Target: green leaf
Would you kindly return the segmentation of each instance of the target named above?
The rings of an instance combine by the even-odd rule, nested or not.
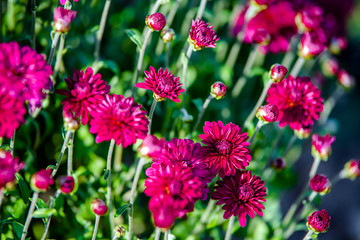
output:
[[[195,98],[197,99],[193,99],[193,101],[192,101],[196,107],[199,112],[202,110],[203,102],[204,101],[200,98]]]
[[[189,60],[186,56],[185,53],[181,53],[181,61],[182,65],[187,65]]]
[[[17,222],[12,222],[12,225],[13,229],[15,232],[18,238],[21,238],[23,229],[23,225],[21,223]]]
[[[108,169],[106,169],[103,177],[105,181],[106,179],[107,181],[107,179],[109,176],[110,170]]]
[[[122,215],[125,211],[126,210],[131,206],[129,205],[124,205],[122,206],[116,210],[116,212],[114,216],[114,217],[118,217]]]
[[[255,67],[251,69],[248,75],[249,78],[256,76],[262,76],[265,71],[265,69],[260,67]]]
[[[142,48],[141,33],[136,29],[126,29],[125,32],[131,40],[132,41],[141,49]]]
[[[48,208],[47,204],[41,199],[39,197],[36,202],[36,206],[38,210],[39,209]]]
[[[38,209],[34,211],[33,216],[35,218],[46,218],[54,214],[55,212],[56,214],[56,210],[54,209],[44,208],[40,208],[42,209]]]
[[[30,190],[27,184],[20,174],[18,173],[16,173],[16,178],[19,184],[20,191],[21,195],[22,200],[23,198],[24,203],[27,203],[30,196]]]

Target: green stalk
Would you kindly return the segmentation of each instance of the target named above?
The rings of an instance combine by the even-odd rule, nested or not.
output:
[[[27,216],[22,233],[22,235],[21,240],[25,240],[28,230],[29,227],[31,222],[34,210],[35,210],[36,202],[39,196],[39,194],[38,192],[34,192],[33,194],[31,203]]]
[[[96,215],[95,223],[94,230],[92,238],[92,240],[95,240],[96,238],[97,233],[99,224],[100,216],[98,215]]]
[[[60,34],[59,32],[55,32],[54,37],[52,41],[52,44],[48,59],[47,64],[51,66],[52,64],[52,63],[54,56],[58,41],[59,40]]]
[[[15,136],[16,132],[14,129],[14,134],[12,136],[10,140],[10,144],[9,144],[12,157],[13,155],[14,157],[14,152],[15,140]]]
[[[100,51],[101,43],[103,35],[105,28],[105,26],[109,9],[110,8],[111,0],[106,0],[102,14],[100,22],[99,29],[96,36],[96,42],[94,54],[94,58],[95,62],[98,62],[99,60]]]
[[[62,61],[64,45],[65,45],[65,35],[63,32],[61,35],[59,47],[57,54],[56,61],[54,69],[53,78],[55,82],[56,77],[61,65]]]
[[[210,102],[214,97],[210,94],[205,101],[200,112],[196,123],[192,131],[192,133],[195,132],[202,118],[204,113],[208,106]]]
[[[234,226],[235,216],[231,216],[229,220],[228,221],[228,225],[224,240],[229,240],[231,239],[233,224]]]
[[[56,164],[55,169],[54,168],[51,175],[53,179],[54,175],[55,176],[58,170],[62,160],[64,154],[68,145],[69,139],[71,135],[71,131],[68,131],[66,134],[59,156]]]
[[[305,62],[305,59],[304,58],[299,56],[292,69],[290,73],[290,75],[294,76],[292,77],[297,77],[299,73]]]
[[[47,219],[45,226],[44,232],[42,236],[41,240],[45,240],[49,229],[52,216],[51,214]],[[61,193],[61,192],[59,189],[55,192],[54,197],[50,197],[50,200],[49,209],[53,209],[55,204],[55,202],[58,197]]]
[[[155,109],[155,108],[157,104],[157,100],[155,99],[154,99],[151,106],[149,114],[149,130],[148,134],[152,133],[151,132],[151,129],[153,116]]]
[[[105,171],[105,175],[107,182],[107,193],[106,197],[107,205],[109,209],[109,218],[110,226],[111,236],[112,238],[114,234],[113,229],[114,231],[114,217],[112,200],[112,196],[111,179],[111,164],[112,156],[115,144],[115,140],[113,138],[110,142],[107,159],[107,166]]]

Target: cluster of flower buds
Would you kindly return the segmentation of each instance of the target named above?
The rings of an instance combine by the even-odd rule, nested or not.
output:
[[[330,225],[330,220],[331,218],[325,210],[323,209],[324,210],[313,212],[308,218],[307,225],[310,232],[310,230],[317,234],[320,233],[325,233],[328,229]]]
[[[310,189],[315,192],[316,192],[321,195],[324,195],[330,192],[332,186],[330,181],[325,175],[321,175],[317,174],[310,180]]]
[[[214,82],[216,83],[212,84],[210,93],[212,96],[218,100],[223,99],[225,96],[227,88],[225,84],[221,82]]]
[[[259,107],[256,113],[256,117],[261,121],[264,123],[275,122],[278,118],[279,114],[279,110],[277,106],[272,104],[266,104],[266,105]]]
[[[356,159],[351,159],[345,164],[343,169],[339,174],[341,178],[345,178],[353,180],[356,180],[360,175],[360,161]]]
[[[326,161],[329,157],[331,153],[331,144],[335,141],[336,137],[334,136],[332,137],[328,134],[324,136],[320,136],[317,134],[313,134],[312,137],[312,148],[311,152],[313,157],[322,160]]]
[[[166,24],[166,20],[165,16],[161,13],[158,12],[146,17],[145,22],[148,28],[149,28],[154,31],[160,31],[164,28]]]
[[[60,33],[64,33],[68,32],[70,25],[70,24],[74,19],[76,15],[76,11],[74,11],[60,7],[56,7],[54,11],[54,18],[53,27],[55,31]]]

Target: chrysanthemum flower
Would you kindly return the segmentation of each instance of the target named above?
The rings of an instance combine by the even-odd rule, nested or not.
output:
[[[2,82],[4,78],[0,74],[0,133],[0,137],[5,137],[10,138],[13,136],[14,132],[19,126],[25,122],[24,115],[26,114],[26,110],[24,106],[24,101],[19,95],[15,93],[11,94],[11,89],[8,89]]]
[[[137,83],[135,86],[139,88],[147,89],[153,91],[153,97],[158,101],[163,101],[167,98],[175,102],[180,102],[180,99],[178,97],[181,93],[185,91],[185,90],[181,88],[182,84],[181,85],[179,81],[180,77],[177,77],[171,74],[166,68],[164,72],[162,68],[157,71],[150,65],[150,72],[144,70],[145,76],[145,82]]]
[[[137,139],[143,139],[147,136],[149,122],[146,116],[146,112],[144,110],[140,110],[142,106],[134,102],[133,97],[125,98],[121,95],[106,95],[94,110],[90,112],[91,116],[90,125],[90,132],[97,135],[95,139],[97,143],[114,139],[117,145],[121,144],[124,148],[135,143]]]
[[[158,12],[146,17],[145,22],[147,26],[148,27],[154,31],[158,31],[162,30],[165,26],[166,24],[166,20],[165,16],[161,13]]]
[[[201,50],[205,48],[215,48],[216,46],[216,42],[221,38],[218,38],[214,30],[213,31],[213,26],[208,27],[209,23],[206,23],[198,18],[196,21],[192,20],[192,25],[190,30],[189,35],[188,41],[193,48],[194,51]]]
[[[219,122],[205,122],[203,129],[205,133],[198,136],[202,139],[202,143],[206,145],[201,148],[200,153],[203,161],[208,164],[214,174],[219,173],[221,177],[227,176],[235,174],[237,169],[245,169],[251,160],[250,151],[247,147],[251,144],[245,141],[248,139],[248,133],[241,133],[241,128],[233,123],[229,123],[224,126],[222,122],[218,121]]]
[[[72,10],[66,9],[62,7],[58,7],[54,9],[54,20],[53,24],[54,30],[61,33],[68,32],[70,25],[70,24],[73,20],[75,17],[77,12]]]
[[[50,169],[41,169],[41,170],[34,174],[31,178],[31,184],[30,182],[31,187],[34,191],[41,192],[46,192],[49,188],[50,186],[54,184],[54,181],[52,177],[51,176],[52,170]]]
[[[299,77],[295,78],[290,75],[279,83],[273,84],[268,91],[268,96],[266,101],[277,106],[279,110],[279,115],[278,119],[280,128],[289,125],[291,129],[297,130],[308,127],[313,125],[314,121],[318,119],[320,114],[323,109],[323,100],[320,96],[320,91],[311,81],[309,77]]]
[[[328,134],[324,136],[320,136],[317,134],[313,134],[312,137],[312,150],[311,152],[314,158],[318,158],[322,160],[327,160],[329,157],[331,153],[331,147],[332,143],[336,140],[336,137],[334,136],[332,137]]]
[[[69,1],[67,0],[60,0],[60,4],[63,5],[65,5],[66,1]],[[80,0],[73,0],[74,2],[78,2]]]
[[[104,95],[110,92],[110,85],[107,85],[105,81],[101,79],[101,74],[96,74],[94,75],[91,67],[88,67],[85,72],[81,70],[80,72],[76,69],[74,70],[73,77],[69,76],[69,77],[65,79],[67,86],[70,91],[64,90],[57,90],[56,93],[67,96],[62,102],[63,106],[63,111],[71,111],[75,113],[75,117],[81,117],[81,121],[83,125],[87,124],[89,120],[89,112],[97,108],[98,102],[102,100]]]
[[[323,12],[322,8],[314,4],[305,4],[308,6],[304,6],[302,10],[297,14],[296,19],[296,23],[299,29],[303,31],[309,31],[314,30],[320,27],[322,22],[324,21]]]
[[[141,155],[145,157],[146,156],[152,158],[154,158],[158,156],[164,152],[164,147],[166,143],[165,139],[163,138],[159,140],[156,136],[149,134],[151,135],[147,135],[144,139],[138,150],[138,151]]]
[[[258,109],[256,113],[256,117],[260,120],[266,123],[273,122],[274,122],[277,120],[279,113],[279,111],[276,105],[271,104],[267,104],[258,108]]]
[[[325,210],[323,208],[323,210],[312,213],[308,218],[307,225],[309,230],[310,230],[316,233],[323,233],[327,231],[330,225],[330,220],[331,218]]]
[[[309,32],[305,32],[302,36],[301,41],[299,45],[299,55],[304,58],[307,59],[313,58],[313,57],[318,55],[322,52],[326,50],[328,44],[325,33],[322,29],[316,29],[316,30]]]
[[[221,208],[225,210],[224,215],[224,219],[228,219],[232,216],[239,216],[239,222],[242,227],[245,227],[246,223],[246,215],[248,215],[252,218],[254,218],[256,212],[259,216],[263,216],[262,209],[264,209],[262,202],[267,201],[263,198],[266,197],[266,188],[264,187],[264,183],[258,176],[252,175],[252,171],[237,171],[234,176],[228,176],[217,182],[214,193],[212,195],[212,199],[217,200],[217,205],[226,204]]]
[[[41,100],[46,98],[45,92],[49,91],[53,84],[50,78],[52,71],[51,67],[46,62],[43,55],[38,54],[37,52],[28,46],[20,47],[17,42],[12,42],[8,43],[0,43],[0,75],[2,75],[2,79],[7,87],[9,92],[16,92],[19,98],[22,98],[24,102],[26,99],[31,107],[41,107]]]
[[[330,191],[332,187],[330,180],[324,175],[320,174],[315,174],[315,176],[311,179],[309,184],[311,190],[320,194],[320,195],[324,195],[330,192]]]
[[[11,152],[0,149],[0,191],[6,184],[15,180],[15,176],[16,172],[17,172],[23,168],[24,164],[23,162],[19,163],[17,157],[13,158],[11,154]]]

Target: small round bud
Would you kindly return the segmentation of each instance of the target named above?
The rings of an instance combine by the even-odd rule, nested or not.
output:
[[[271,39],[270,35],[268,33],[265,29],[257,29],[253,37],[253,42],[260,45],[264,46],[268,45]]]
[[[269,104],[259,107],[256,113],[256,117],[260,120],[267,123],[276,121],[279,115],[279,110],[276,105],[270,104]]]
[[[37,192],[46,192],[53,183],[54,185],[54,181],[51,176],[52,170],[50,169],[44,170],[46,169],[43,169],[32,175],[30,183],[32,189]]]
[[[360,175],[360,161],[356,159],[351,159],[345,164],[343,169],[340,173],[340,177],[343,178],[347,178],[352,180],[356,180]]]
[[[221,82],[214,82],[216,83],[212,84],[210,93],[212,96],[218,100],[223,99],[225,96],[227,88],[225,84]]]
[[[95,198],[91,203],[91,208],[93,212],[97,215],[102,216],[106,214],[108,210],[108,208],[103,200]]]
[[[318,29],[310,32],[305,32],[302,37],[299,46],[299,50],[298,54],[305,59],[310,59],[318,55],[325,50],[326,50],[327,46],[327,40],[324,32],[322,29]]]
[[[151,134],[146,136],[139,148],[138,151],[142,157],[147,157],[153,158],[159,155],[163,150],[163,148],[166,143],[165,139],[163,138],[159,140],[158,138]]]
[[[63,111],[63,118],[65,131],[75,131],[80,128],[80,124],[77,118],[76,119],[71,111]]]
[[[60,187],[61,192],[64,194],[69,194],[74,191],[75,182],[74,178],[71,176],[62,176],[58,178],[58,183]]]
[[[329,179],[324,175],[315,174],[315,175],[310,181],[310,186],[311,190],[320,194],[320,195],[324,195],[330,192],[332,186]]]
[[[53,26],[54,30],[61,33],[68,32],[70,25],[70,24],[73,20],[75,17],[77,12],[67,9],[61,7],[57,7],[54,11],[54,19]]]
[[[163,29],[161,32],[161,38],[165,43],[169,43],[173,41],[175,38],[175,31],[173,29],[169,28],[170,29]]]
[[[337,77],[338,81],[343,88],[347,90],[351,90],[355,85],[355,81],[354,77],[350,75],[347,71],[343,70],[340,70]]]
[[[310,136],[312,132],[312,126],[306,126],[308,127],[304,127],[297,130],[295,128],[294,133],[296,135],[298,139],[305,139],[309,137],[310,137]]]
[[[124,236],[126,231],[125,232],[125,227],[121,226],[116,226],[114,230],[114,232],[117,238],[122,238],[120,237]]]
[[[329,50],[332,54],[337,55],[343,50],[347,47],[347,42],[346,38],[342,37],[334,37],[331,41],[329,48]]]
[[[321,66],[323,71],[324,75],[329,77],[337,75],[339,71],[339,66],[338,62],[336,58],[330,58],[326,60],[325,60]]]
[[[148,27],[154,31],[158,31],[162,30],[165,26],[166,24],[166,20],[165,16],[161,13],[158,12],[146,17],[145,22],[147,26]]]
[[[336,137],[334,136],[332,137],[328,134],[324,136],[320,136],[317,134],[313,134],[312,137],[312,148],[311,153],[314,158],[318,158],[325,161],[327,160],[331,153],[331,145],[336,139]]]
[[[308,229],[316,233],[325,233],[328,229],[330,225],[330,220],[331,218],[325,210],[323,208],[323,210],[312,213],[308,218],[307,225]]]
[[[272,161],[271,167],[275,170],[284,170],[286,167],[286,163],[284,158],[280,157],[275,159]]]
[[[282,65],[278,64],[274,64],[273,66],[272,64],[269,74],[269,78],[274,82],[278,82],[282,81],[285,77],[288,71],[286,67]]]

